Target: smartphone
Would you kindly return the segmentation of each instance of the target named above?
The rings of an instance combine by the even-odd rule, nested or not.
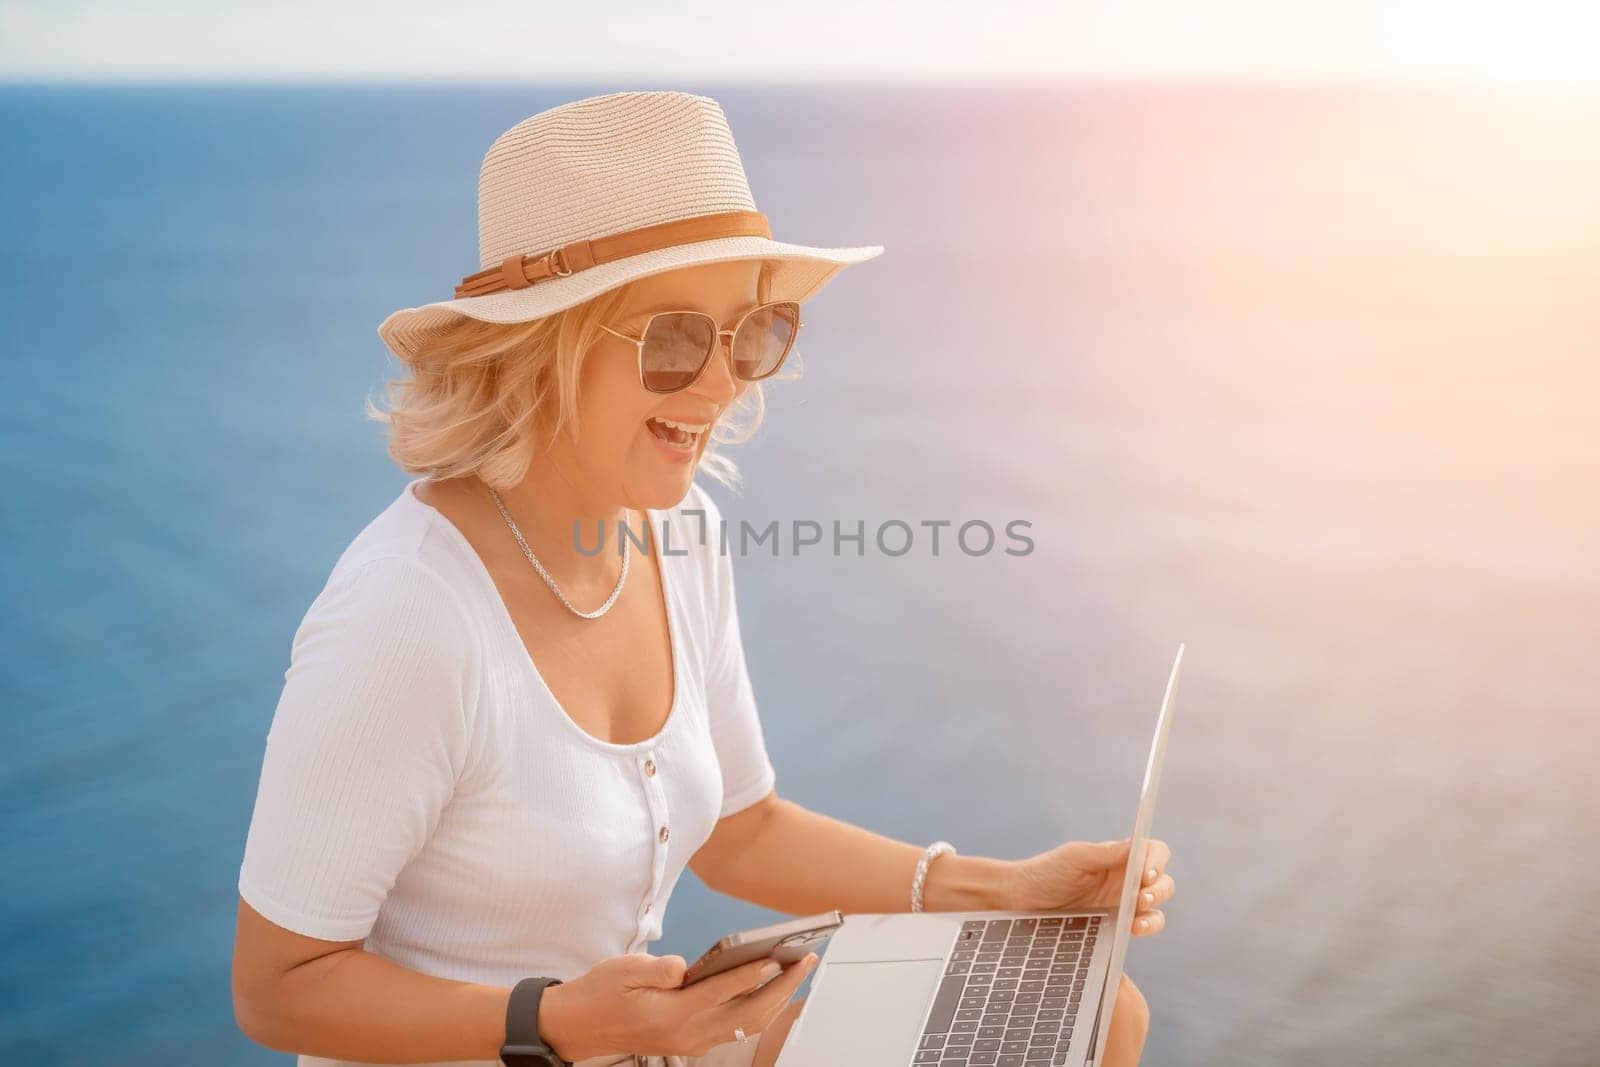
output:
[[[687,986],[700,980],[752,961],[769,957],[786,966],[799,960],[814,950],[821,956],[821,948],[845,919],[837,909],[823,913],[729,935],[719,940],[686,969],[683,985]]]

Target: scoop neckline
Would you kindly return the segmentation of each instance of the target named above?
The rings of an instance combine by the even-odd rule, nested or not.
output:
[[[676,618],[676,588],[659,548],[658,510],[643,508],[650,520],[651,553],[657,561],[668,625],[669,653],[673,668],[673,693],[668,715],[656,732],[648,738],[629,743],[610,742],[591,734],[572,718],[543,677],[517,628],[502,594],[479,554],[458,527],[443,513],[414,494],[415,487],[428,479],[424,476],[409,480],[402,493],[403,498],[429,513],[430,521],[440,527],[465,555],[495,605],[501,627],[521,653],[521,660],[563,723],[585,741],[602,750],[618,754],[633,754],[659,745],[679,718],[684,689],[683,666],[679,653],[681,643]]]

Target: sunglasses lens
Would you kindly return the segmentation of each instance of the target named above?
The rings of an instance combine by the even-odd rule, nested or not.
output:
[[[792,301],[760,309],[745,319],[734,339],[733,354],[735,373],[739,378],[752,381],[768,377],[778,370],[795,338],[799,321],[799,304]]]
[[[716,328],[709,317],[692,313],[670,313],[654,316],[645,333],[642,354],[642,373],[646,388],[658,392],[671,392],[686,387],[700,371],[712,349]]]

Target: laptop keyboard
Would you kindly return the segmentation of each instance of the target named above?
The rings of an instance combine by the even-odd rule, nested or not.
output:
[[[913,1059],[914,1064],[977,1065],[1000,1067],[1033,1067],[1065,1064],[1102,916],[1039,917],[964,921]]]

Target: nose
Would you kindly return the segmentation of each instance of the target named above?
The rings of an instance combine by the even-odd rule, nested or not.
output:
[[[695,384],[694,391],[720,404],[728,403],[739,394],[743,384],[733,374],[733,335],[729,330],[718,334],[716,348],[710,359],[710,364]]]

